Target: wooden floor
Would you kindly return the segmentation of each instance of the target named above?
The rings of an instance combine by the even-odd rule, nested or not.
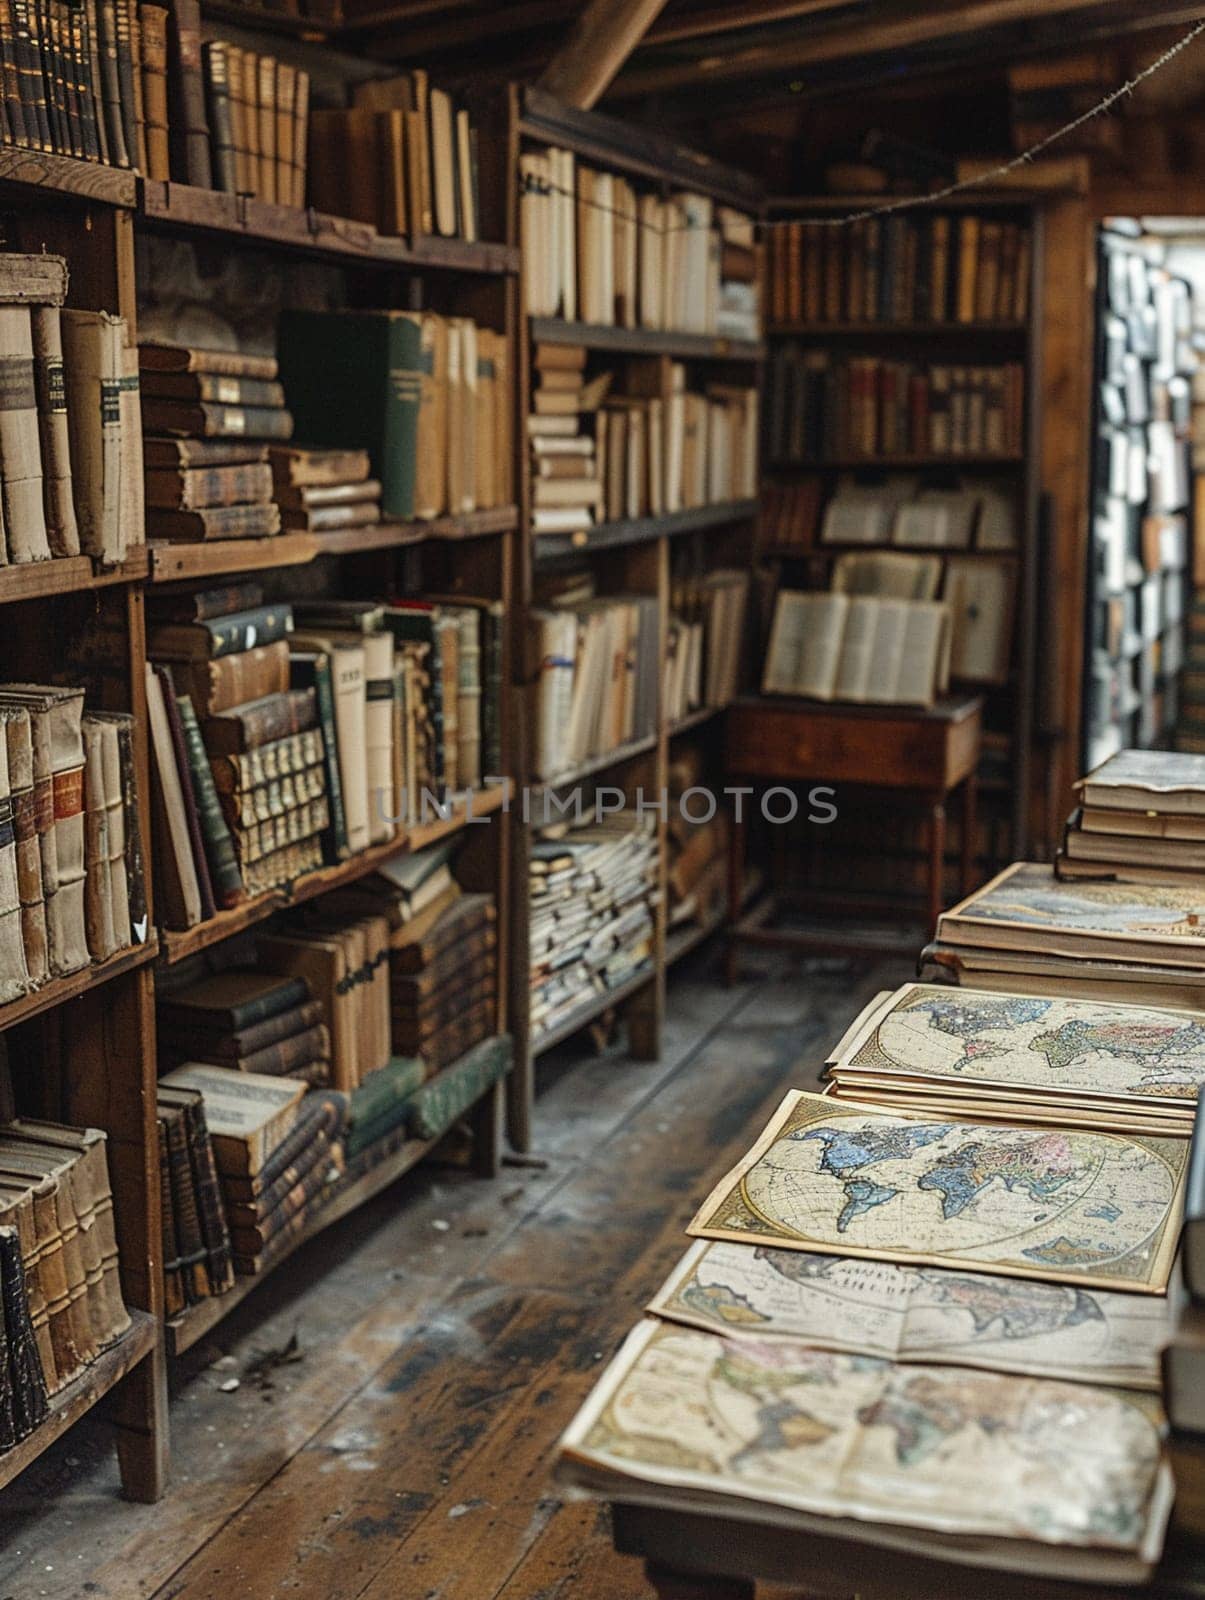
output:
[[[612,1554],[604,1515],[594,1505],[564,1504],[549,1476],[551,1447],[644,1303],[686,1246],[682,1227],[713,1181],[748,1145],[788,1086],[814,1086],[825,1052],[873,990],[907,978],[903,965],[874,969],[763,958],[759,976],[725,990],[706,952],[671,981],[666,1047],[660,1064],[632,1063],[618,1050],[593,1057],[578,1040],[542,1063],[535,1165],[508,1166],[494,1184],[475,1179],[450,1160],[421,1169],[297,1254],[205,1343],[177,1364],[172,1415],[174,1476],[168,1495],[153,1509],[121,1502],[104,1426],[89,1418],[1,1497],[0,1597],[4,1600],[591,1600],[646,1600],[640,1566]],[[285,1347],[295,1334],[300,1357],[257,1376],[256,1356]]]

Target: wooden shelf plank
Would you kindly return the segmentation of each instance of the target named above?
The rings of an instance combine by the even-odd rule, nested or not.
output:
[[[319,549],[316,535],[306,533],[288,533],[265,538],[194,543],[152,542],[150,546],[150,582],[157,583],[202,579],[220,575],[263,570],[308,563],[314,559]]]
[[[534,1038],[530,1047],[532,1056],[537,1057],[573,1035],[605,1012],[630,998],[656,977],[655,965],[651,961],[621,984],[603,994],[593,995],[560,1024]]]
[[[256,32],[270,32],[314,42],[325,42],[340,24],[301,17],[289,12],[272,10],[251,0],[249,4],[238,0],[202,0],[201,11],[203,18],[232,25]]]
[[[958,469],[1004,467],[1017,467],[1024,463],[1025,458],[1022,452],[1011,453],[942,455],[928,454],[907,455],[831,456],[818,460],[780,460],[767,463],[767,470],[774,472],[818,472],[828,470],[853,470],[859,468],[874,470],[909,468],[949,468]]]
[[[670,723],[668,727],[668,735],[672,738],[685,733],[723,715],[728,706],[708,706],[701,707]]]
[[[325,1192],[320,1202],[313,1205],[306,1228],[274,1258],[264,1272],[251,1276],[239,1276],[228,1292],[201,1300],[166,1323],[169,1355],[181,1356],[216,1326],[304,1244],[381,1193],[426,1156],[446,1137],[446,1131],[429,1140],[408,1138],[396,1131],[354,1158],[346,1175]],[[453,1071],[456,1064],[442,1070]],[[485,1093],[494,1091],[492,1083]]]
[[[468,804],[459,802],[448,817],[433,820],[400,833],[396,838],[369,848],[336,865],[323,867],[295,879],[292,883],[268,890],[187,930],[162,930],[161,941],[164,964],[172,965],[252,927],[276,911],[313,899],[324,892],[355,882],[396,856],[421,849],[470,825]],[[506,795],[503,786],[474,792],[471,798],[471,815],[479,818],[500,810]]]
[[[660,516],[602,523],[572,534],[532,534],[534,565],[594,551],[651,542],[662,537],[672,537],[745,520],[757,515],[759,502],[755,499],[719,503]]]
[[[26,188],[124,209],[132,209],[136,202],[136,177],[132,171],[72,157],[2,146],[0,150],[0,182],[18,184]]]
[[[765,356],[765,346],[762,342],[730,339],[684,332],[627,328],[567,321],[555,318],[530,318],[529,323],[532,340],[536,343],[583,346],[592,349],[632,354],[663,354],[688,359],[757,362]]]
[[[148,575],[149,559],[146,547],[137,547],[123,563],[108,567],[96,567],[90,557],[83,555],[2,567],[0,571],[0,605],[107,587],[118,584],[144,581]]]
[[[658,741],[656,733],[640,739],[633,740],[593,757],[572,770],[548,780],[542,780],[531,787],[532,798],[582,782],[590,777],[655,749]],[[532,824],[538,826],[542,825],[542,819],[536,818],[534,806],[532,812]]]
[[[870,338],[920,337],[927,339],[992,336],[1017,338],[1027,336],[1028,324],[1007,320],[986,320],[967,322],[887,322],[829,323],[791,322],[772,324],[766,327],[766,339],[803,336],[816,339],[865,337]]]
[[[370,224],[304,209],[173,183],[140,179],[139,215],[146,223],[169,230],[192,231],[235,237],[250,245],[288,249],[356,265],[494,276],[512,274],[518,271],[519,253],[517,247],[487,241],[474,243],[452,238],[424,237],[411,244],[406,238],[382,235]]]
[[[154,960],[158,952],[157,934],[152,929],[146,943],[125,949],[102,963],[90,965],[64,977],[52,979],[35,991],[0,1007],[0,1032],[38,1016]]]
[[[317,542],[317,554],[337,555],[398,547],[435,540],[458,541],[485,537],[512,531],[518,524],[518,507],[511,505],[455,515],[442,516],[431,520],[398,521],[386,520],[366,528],[339,530],[311,535]]]
[[[131,1327],[119,1341],[96,1357],[85,1370],[51,1400],[49,1417],[34,1433],[0,1456],[0,1488],[6,1486],[38,1458],[77,1421],[85,1415],[153,1349],[157,1335],[157,1320],[149,1313],[130,1309]]]

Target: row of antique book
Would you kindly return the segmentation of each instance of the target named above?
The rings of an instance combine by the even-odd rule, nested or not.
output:
[[[931,481],[936,475],[861,473],[842,477],[830,494],[819,475],[764,486],[759,516],[762,548],[776,554],[804,554],[817,545],[884,545],[1003,552],[1015,551],[1019,544],[1019,513],[1016,491],[1005,485],[960,474],[950,481],[949,468],[938,468],[942,481]]]
[[[788,341],[776,349],[769,364],[767,442],[771,462],[820,462],[847,457],[1016,457],[1023,449],[1024,369],[1020,363],[965,365],[895,361],[874,357],[838,357]]]
[[[311,75],[302,67],[217,37],[202,42],[198,0],[171,0],[167,7],[126,0],[84,0],[78,5],[8,0],[0,9],[0,141],[18,148],[55,153],[138,171],[150,178],[238,194],[297,209],[308,204],[372,223],[384,234],[437,235],[477,239],[479,214],[477,132],[468,112],[419,69],[323,92],[348,95],[350,106],[311,108]]]
[[[553,148],[519,156],[524,305],[529,315],[608,326],[689,332],[752,340],[760,337],[759,260],[752,217],[686,190],[667,196],[578,161],[571,152]]]
[[[69,277],[64,257],[0,253],[0,358],[8,375],[5,406],[0,411],[0,565],[87,554],[106,563],[116,562],[143,539],[143,470],[138,408],[138,361],[124,317],[65,307]]]
[[[922,324],[1023,323],[1028,315],[1032,236],[1026,226],[979,215],[935,212],[928,215],[869,217],[843,225],[821,219],[775,222],[769,229],[768,292],[771,321],[778,324]]]
[[[476,1089],[483,1065],[500,1068],[497,1052],[480,1053],[495,1034],[497,1012],[496,913],[492,895],[465,891],[451,869],[451,844],[396,858],[353,886],[331,892],[245,946],[193,959],[161,977],[158,988],[159,1096],[164,1241],[169,1311],[225,1291],[237,1276],[261,1273],[305,1228],[350,1163],[362,1163],[400,1137],[432,1137],[433,1120],[448,1114],[447,1073]]]
[[[686,366],[671,363],[668,395],[615,393],[613,370],[586,376],[587,350],[580,346],[540,344],[535,347],[532,412],[527,421],[532,475],[532,526],[535,534],[577,532],[597,523],[662,515],[756,495],[759,413],[756,389],[710,383],[702,393],[689,388]]]
[[[659,875],[656,818],[650,811],[608,811],[588,806],[570,818],[536,827],[529,872],[530,1027],[535,1041],[572,1018],[579,1009],[652,968]]]
[[[1198,930],[1205,904],[1200,870],[1144,860],[1144,840],[1190,834],[1205,812],[1205,772],[1196,756],[1124,751],[1081,780],[1084,819],[1117,849],[1074,883],[1048,865],[1019,862],[941,916],[918,982],[873,997],[826,1056],[824,1096],[792,1089],[746,1155],[714,1187],[687,1230],[698,1242],[676,1267],[562,1442],[562,1477],[603,1498],[734,1516],[772,1526],[832,1531],[860,1544],[1091,1586],[1148,1582],[1161,1554],[1173,1500],[1166,1423],[1184,1527],[1199,1528],[1201,1251],[1196,1111],[1205,1079]],[[1192,1304],[1180,1348],[1166,1349],[1186,1293]],[[791,1428],[763,1426],[768,1404]],[[917,1447],[931,1428],[942,1448]]]
[[[29,684],[0,684],[0,1002],[10,1002],[48,982],[107,959],[147,938],[146,885],[137,796],[133,718],[123,713],[84,712],[85,689]]]
[[[243,899],[396,837],[441,813],[449,795],[475,790],[501,767],[502,605],[497,601],[466,597],[402,600],[389,605],[335,600],[267,605],[259,585],[248,582],[155,603],[148,638],[147,684],[152,744],[159,918],[166,927],[188,928]]]

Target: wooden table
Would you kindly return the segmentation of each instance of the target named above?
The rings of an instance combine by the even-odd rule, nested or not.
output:
[[[973,886],[976,778],[982,731],[982,695],[944,697],[931,709],[853,705],[757,696],[740,698],[728,709],[725,758],[730,783],[831,785],[839,807],[841,786],[885,792],[892,804],[904,803],[922,809],[927,819],[928,847],[926,910],[930,934],[942,909],[947,798],[962,786],[961,881],[965,895]],[[773,893],[743,916],[741,912],[749,819],[757,801],[746,795],[730,833],[728,948],[729,978],[733,978],[741,942],[784,948],[867,949],[867,939],[843,937],[839,928],[824,936],[770,926],[777,901]],[[899,913],[899,896],[878,906],[864,899],[861,907]]]

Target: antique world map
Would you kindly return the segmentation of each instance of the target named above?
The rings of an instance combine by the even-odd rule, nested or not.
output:
[[[1016,1089],[1047,1088],[1088,1095],[1179,1099],[1194,1102],[1205,1077],[1205,1025],[1195,1014],[1131,1006],[985,992],[911,983],[889,998],[842,1054],[842,1063],[855,1070],[1000,1084]]]
[[[842,1516],[953,1533],[1137,1551],[1151,1548],[1161,1532],[1159,1408],[1154,1396],[942,1366],[916,1367],[809,1347],[792,1341],[728,1337],[649,1319],[633,1333],[564,1440],[565,1453],[611,1475]]]
[[[687,1230],[695,1236],[778,1244],[790,1248],[936,1265],[977,1266],[1003,1274],[1155,1293],[1165,1290],[1178,1230],[1188,1142],[1151,1136],[976,1124],[881,1112],[792,1090],[749,1155],[714,1189]]]
[[[697,1241],[648,1308],[664,1318],[723,1333],[794,1339],[828,1348],[900,1361],[948,1363],[1080,1381],[1159,1389],[1159,1352],[1170,1334],[1167,1302],[1160,1298],[933,1267],[917,1267],[718,1241]]]

